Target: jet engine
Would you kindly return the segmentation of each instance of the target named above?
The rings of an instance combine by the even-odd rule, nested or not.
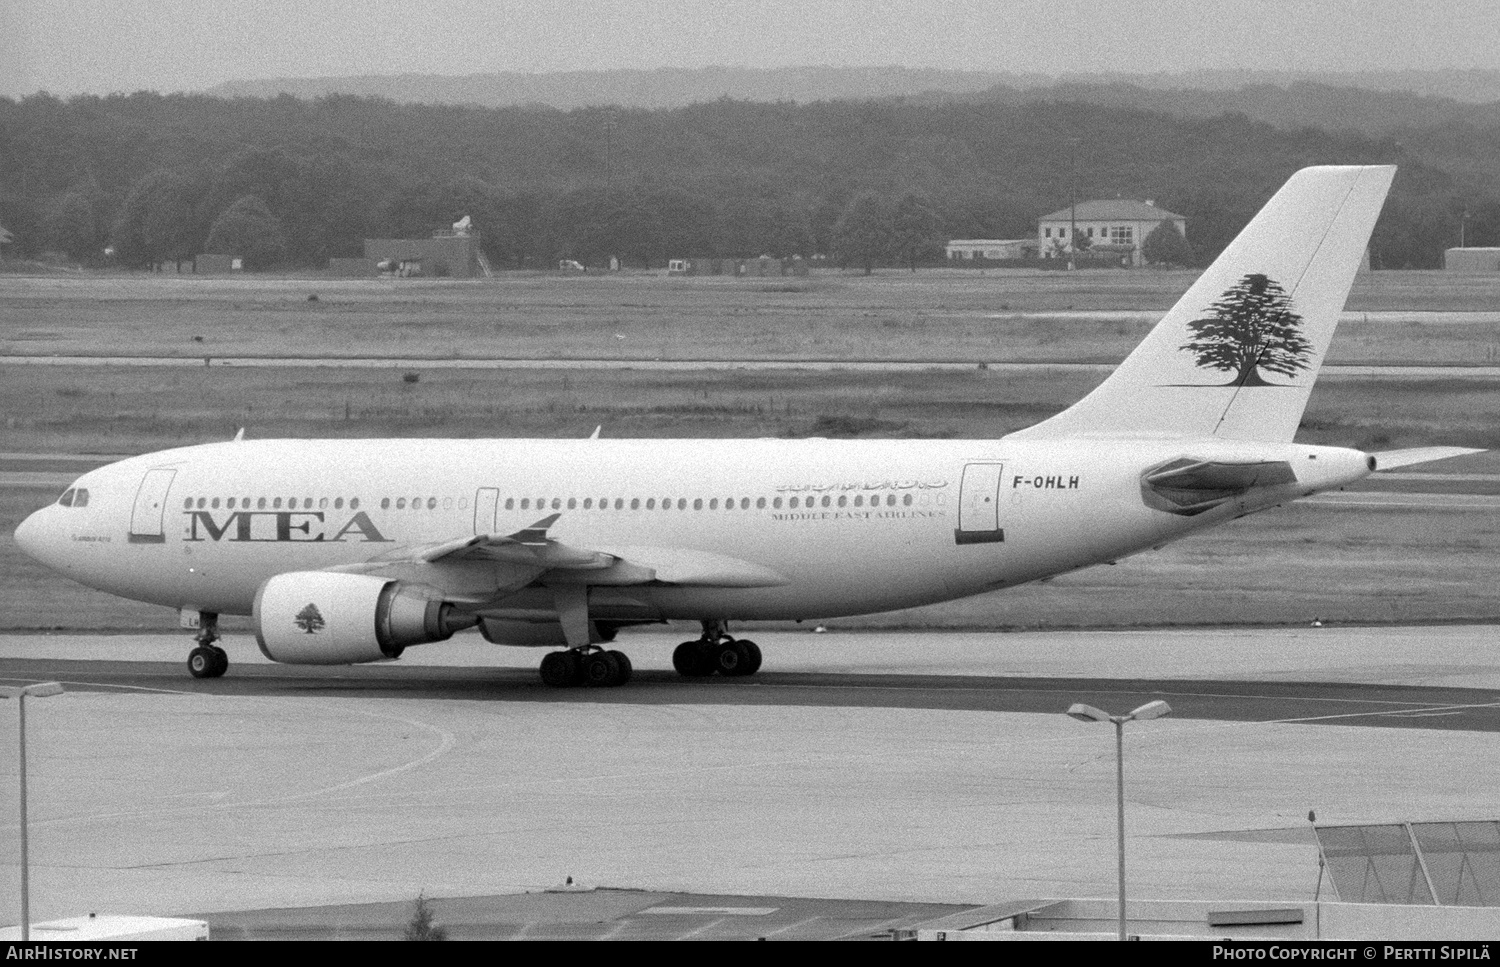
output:
[[[456,631],[476,625],[478,619],[433,596],[424,589],[373,576],[326,572],[291,572],[272,577],[257,591],[253,611],[260,651],[273,661],[296,664],[351,664],[398,658],[406,646],[446,640]]]

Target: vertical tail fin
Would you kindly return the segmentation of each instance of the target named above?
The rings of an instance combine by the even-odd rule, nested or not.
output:
[[[1027,438],[1142,435],[1207,436],[1274,442],[1292,440],[1395,171],[1394,166],[1331,166],[1306,168],[1294,174],[1106,381],[1068,410],[1012,436]]]

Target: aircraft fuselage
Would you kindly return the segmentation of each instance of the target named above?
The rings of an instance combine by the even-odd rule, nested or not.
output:
[[[596,618],[816,619],[923,605],[1032,581],[1130,555],[1219,522],[1357,479],[1369,472],[1366,455],[1353,450],[1211,439],[1080,439],[1051,441],[627,440],[455,440],[245,441],[189,447],[132,458],[88,473],[73,486],[88,492],[87,506],[50,505],[27,519],[16,536],[32,555],[81,583],[125,597],[187,610],[248,615],[258,588],[277,573],[335,569],[469,535],[510,534],[555,513],[549,536],[563,543],[659,567],[655,581],[590,581],[590,615]],[[1162,510],[1143,500],[1142,473],[1183,456],[1230,461],[1284,460],[1295,470],[1296,482],[1255,489],[1191,517]],[[438,564],[411,565],[413,581],[464,585],[476,602],[493,590],[473,567],[445,570]]]

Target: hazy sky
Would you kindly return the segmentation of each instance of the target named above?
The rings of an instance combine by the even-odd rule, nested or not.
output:
[[[506,70],[535,72],[676,66],[896,65],[1027,72],[1174,71],[1216,67],[1347,70],[1500,66],[1500,0],[915,0],[490,0],[236,0],[0,0],[0,94],[199,90],[229,79],[417,72],[451,74]]]

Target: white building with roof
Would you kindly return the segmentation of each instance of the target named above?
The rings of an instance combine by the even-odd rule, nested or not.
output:
[[[1116,199],[1082,201],[1039,218],[1037,241],[1042,258],[1065,258],[1075,251],[1072,233],[1076,228],[1077,236],[1088,241],[1077,250],[1100,254],[1117,254],[1124,265],[1139,266],[1145,264],[1140,252],[1140,245],[1148,234],[1164,221],[1171,221],[1186,239],[1186,217],[1157,207],[1152,200],[1143,201]]]
[[[945,243],[946,258],[951,262],[958,261],[989,260],[1015,260],[1036,256],[1036,242],[1029,238],[1022,239],[955,239]]]

